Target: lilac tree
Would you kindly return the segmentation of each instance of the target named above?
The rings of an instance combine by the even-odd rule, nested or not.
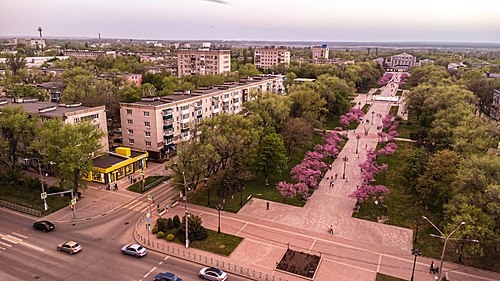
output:
[[[276,188],[279,192],[283,198],[283,202],[285,202],[286,198],[292,198],[296,196],[297,194],[297,190],[294,184],[290,184],[282,181],[277,184]]]

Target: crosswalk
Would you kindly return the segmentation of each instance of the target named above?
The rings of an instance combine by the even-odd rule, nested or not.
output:
[[[147,205],[145,202],[137,200],[132,200],[132,201],[124,205],[122,208],[136,211],[140,212],[144,211],[147,207]]]
[[[9,249],[16,246],[20,245],[31,248],[32,249],[40,251],[44,251],[45,250],[41,248],[30,244],[24,241],[28,238],[28,237],[15,232],[13,232],[9,234],[4,234],[0,233],[0,254]]]

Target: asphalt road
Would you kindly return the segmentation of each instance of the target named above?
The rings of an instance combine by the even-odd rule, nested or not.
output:
[[[1,208],[0,210],[0,280],[102,280],[152,280],[157,273],[168,271],[173,272],[184,280],[200,280],[197,274],[203,266],[165,255],[150,251],[145,258],[136,258],[121,254],[120,248],[125,244],[134,242],[132,234],[135,223],[141,214],[137,211],[130,210],[124,208],[106,216],[86,221],[71,223],[56,223],[56,230],[49,233],[33,230],[32,225],[35,219]],[[67,240],[74,240],[82,244],[82,251],[74,255],[70,255],[56,250],[56,245]],[[156,190],[158,200],[166,199],[168,194]],[[249,280],[245,278],[230,275],[228,280]]]

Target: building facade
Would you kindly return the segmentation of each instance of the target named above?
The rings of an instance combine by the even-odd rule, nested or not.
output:
[[[417,66],[417,64],[416,57],[412,55],[406,53],[402,53],[402,54],[395,55],[390,57],[389,63],[389,67],[396,70],[402,70],[406,71],[410,69],[409,68]]]
[[[313,59],[326,59],[326,61],[329,57],[329,49],[327,45],[325,44],[321,46],[316,46],[311,48],[312,56]]]
[[[198,74],[200,75],[211,74],[219,74],[231,71],[231,55],[229,50],[218,50],[201,49],[197,50],[179,50],[177,55],[178,59],[178,69],[177,73],[179,78],[186,76]]]
[[[258,69],[267,69],[271,68],[280,64],[284,64],[289,65],[290,61],[290,52],[287,48],[269,47],[263,48],[256,48],[254,54],[254,63]]]
[[[192,135],[194,127],[204,119],[214,117],[221,113],[236,114],[242,111],[244,102],[248,100],[252,91],[268,92],[283,94],[283,76],[261,76],[250,79],[245,79],[238,82],[227,83],[223,85],[194,90],[185,94],[176,94],[168,96],[143,99],[137,103],[120,103],[120,111],[123,145],[135,149],[147,151],[150,158],[155,161],[164,161],[170,152],[175,151],[178,142],[189,140]]]
[[[82,106],[81,103],[69,104],[60,104],[52,102],[40,102],[35,99],[19,98],[15,98],[10,100],[8,99],[4,99],[0,100],[0,111],[5,107],[9,106],[18,107],[22,107],[29,114],[39,116],[42,123],[43,122],[48,119],[57,118],[61,118],[65,124],[73,124],[84,121],[89,121],[93,125],[103,131],[104,135],[101,141],[103,151],[108,151],[109,149],[107,125],[105,106],[89,107]]]
[[[79,59],[95,59],[99,57],[111,56],[111,57],[115,58],[116,56],[116,52],[114,51],[99,51],[79,50],[66,50],[62,53],[66,56],[71,57]]]

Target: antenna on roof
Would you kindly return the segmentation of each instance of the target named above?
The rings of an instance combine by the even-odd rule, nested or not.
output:
[[[40,39],[43,40],[42,33],[42,28],[39,26],[37,30],[39,33]],[[43,41],[39,42],[41,43],[42,54],[44,51]]]
[[[100,47],[102,44],[101,39],[101,35],[102,34],[98,33],[99,43]]]

